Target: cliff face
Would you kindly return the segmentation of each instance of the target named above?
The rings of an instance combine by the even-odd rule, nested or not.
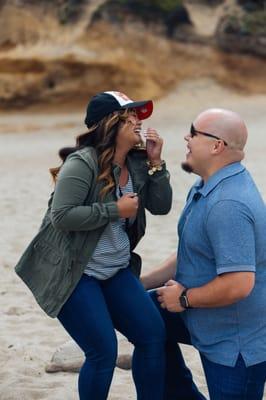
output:
[[[75,13],[67,14],[64,1],[57,0],[43,1],[25,0],[17,1],[13,0],[5,1],[0,2],[0,100],[2,108],[9,105],[22,106],[35,102],[41,102],[52,99],[56,100],[71,101],[71,96],[77,96],[81,87],[86,85],[87,75],[92,76],[96,69],[102,76],[106,75],[105,66],[101,65],[97,68],[98,61],[96,55],[88,48],[79,46],[79,39],[86,30],[92,15],[102,2],[96,0],[89,2],[76,2]]]
[[[205,76],[211,77],[226,85],[247,91],[263,91],[265,87],[264,60],[251,57],[221,53],[208,45],[208,40],[202,45],[188,15],[176,14],[175,18],[187,18],[185,25],[178,20],[172,32],[176,40],[170,39],[165,20],[147,24],[146,20],[131,14],[129,10],[119,9],[123,16],[120,20],[114,19],[118,15],[114,8],[102,1],[75,0],[0,0],[0,109],[7,109],[27,106],[33,104],[49,104],[58,107],[62,104],[69,104],[72,108],[86,101],[90,95],[102,90],[122,90],[134,98],[157,98],[184,79]],[[180,42],[180,38],[185,39],[186,43]]]

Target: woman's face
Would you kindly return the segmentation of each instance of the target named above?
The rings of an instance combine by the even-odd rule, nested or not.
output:
[[[119,127],[118,132],[116,139],[116,141],[117,145],[122,144],[120,145],[126,146],[127,145],[130,149],[141,142],[140,130],[141,132],[141,122],[139,119],[135,110],[131,110],[133,111],[129,111],[128,115],[124,121],[122,121]]]

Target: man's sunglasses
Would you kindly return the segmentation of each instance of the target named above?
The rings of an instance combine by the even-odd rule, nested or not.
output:
[[[192,138],[198,134],[199,134],[209,137],[219,140],[222,140],[227,147],[228,143],[224,140],[215,135],[208,133],[196,130],[193,124],[191,124],[190,133],[190,135]]]

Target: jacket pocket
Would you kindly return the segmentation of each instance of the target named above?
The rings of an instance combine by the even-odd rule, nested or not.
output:
[[[57,251],[50,246],[51,245],[40,243],[41,242],[36,242],[33,246],[35,250],[39,253],[40,258],[42,258],[52,264],[55,265],[59,264],[59,263],[61,260],[61,255],[57,253]]]
[[[69,251],[61,251],[45,241],[38,241],[34,240],[27,249],[17,266],[16,271],[32,292],[40,306],[49,314],[56,306],[67,291],[71,282],[71,271],[72,259]]]

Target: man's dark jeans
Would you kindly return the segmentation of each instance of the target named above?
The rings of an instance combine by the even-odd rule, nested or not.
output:
[[[201,354],[201,358],[204,371],[211,400],[262,400],[266,375],[266,362],[261,363],[250,367],[246,367],[240,354],[235,367],[224,366],[210,361]],[[181,352],[178,343],[191,344],[190,336],[179,313],[173,313],[161,308],[156,295],[156,290],[148,292],[159,310],[165,323],[167,335],[166,354],[166,380],[164,400],[204,400],[205,398],[198,390],[193,381],[192,375],[190,371],[186,366]]]
[[[229,367],[211,362],[201,355],[202,362],[210,395],[210,399],[221,400],[262,400],[263,396],[264,386],[266,378],[266,362],[261,363],[248,367],[246,367],[241,354],[239,356],[235,367]]]

